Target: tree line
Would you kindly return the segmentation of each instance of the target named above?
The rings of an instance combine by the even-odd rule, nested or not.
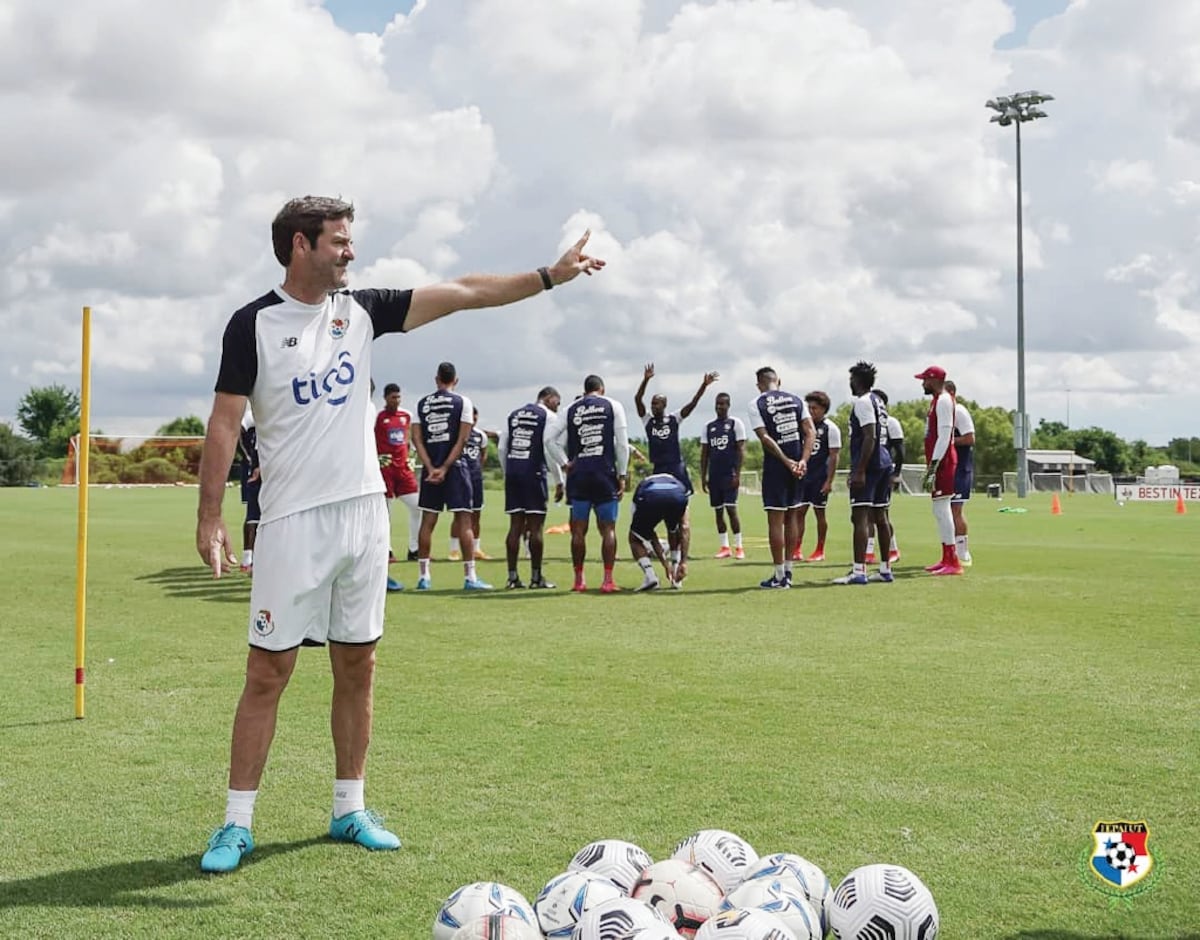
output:
[[[0,485],[23,485],[35,482],[56,482],[60,477],[70,438],[79,432],[80,402],[78,392],[58,384],[32,388],[20,400],[15,414],[19,430],[0,422]],[[1147,466],[1175,464],[1183,477],[1200,477],[1200,437],[1174,438],[1164,447],[1152,447],[1143,440],[1125,441],[1113,432],[1097,427],[1073,429],[1060,422],[1042,419],[1031,436],[1032,449],[1065,449],[1096,462],[1096,469],[1119,477],[1140,476]],[[92,441],[92,481],[104,483],[133,482],[194,482],[199,444],[179,446],[144,445],[124,454]],[[984,407],[970,399],[959,399],[971,413],[976,427],[976,484],[999,480],[1003,473],[1015,471],[1016,459],[1012,428],[1014,412],[997,406]],[[890,411],[904,427],[908,463],[922,463],[924,430],[929,405],[927,398],[892,402]],[[206,426],[201,418],[191,415],[178,417],[160,426],[156,435],[204,436]],[[847,401],[829,416],[842,431],[844,450],[841,467],[848,467],[849,421],[851,406]],[[682,439],[683,457],[694,474],[699,474],[699,436]],[[762,449],[752,432],[747,442],[745,470],[762,470]],[[495,448],[488,450],[488,469],[499,474]],[[689,424],[700,427],[700,414],[691,417]]]

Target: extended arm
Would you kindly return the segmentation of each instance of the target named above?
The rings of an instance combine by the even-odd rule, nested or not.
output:
[[[635,394],[635,407],[639,418],[645,418],[646,412],[643,397],[649,381],[654,375],[654,367],[653,363],[647,363],[644,369],[643,378]]]
[[[708,386],[719,379],[719,372],[713,371],[705,374],[699,387],[692,399],[688,403],[684,405],[680,411],[680,419],[686,419],[696,407]]]
[[[199,503],[197,516],[196,547],[204,562],[212,566],[214,577],[219,577],[222,573],[231,569],[236,560],[230,548],[229,539],[221,513],[221,505],[232,459],[240,436],[242,415],[245,411],[246,397],[217,391],[208,424],[199,470]]]

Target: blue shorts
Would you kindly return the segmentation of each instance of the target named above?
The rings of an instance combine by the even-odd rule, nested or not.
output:
[[[686,512],[688,503],[686,499],[662,499],[660,500],[648,500],[635,504],[634,513],[630,528],[632,533],[645,540],[653,539],[655,527],[660,523],[665,523],[668,532],[678,531]]]
[[[672,475],[683,484],[689,496],[694,492],[686,466],[683,462],[678,464],[672,464],[654,465],[653,471],[655,474],[664,473]]]
[[[477,476],[471,475],[472,499],[471,506],[473,511],[481,511],[484,505],[484,483],[482,475]]]
[[[890,468],[870,470],[866,473],[865,482],[863,488],[850,488],[850,504],[852,508],[859,507],[887,508],[890,504],[892,489],[892,473]]]
[[[954,494],[950,502],[963,502],[970,499],[973,486],[973,466],[959,464],[955,472]]]
[[[545,474],[513,474],[505,477],[505,512],[511,514],[520,513],[546,514],[548,501],[548,488]]]
[[[457,462],[450,467],[441,483],[430,483],[427,478],[427,470],[422,470],[418,506],[423,510],[438,512],[445,510],[452,512],[471,512],[473,507],[473,499],[470,472],[463,464]]]
[[[261,479],[251,482],[243,481],[241,485],[241,500],[246,505],[245,524],[257,524],[261,517],[261,511],[259,503],[259,495],[261,487]]]
[[[815,509],[826,509],[829,494],[822,491],[827,478],[826,473],[819,476],[807,475],[801,480],[800,494],[801,506],[811,505]]]
[[[723,484],[717,484],[711,481],[708,486],[710,506],[714,508],[737,506],[738,488],[727,481]]]
[[[609,523],[616,523],[618,516],[619,501],[615,498],[607,501],[595,502],[584,500],[570,500],[570,521],[587,521],[593,508],[598,522]]]
[[[762,473],[762,497],[764,509],[771,510],[787,510],[800,506],[800,481],[783,463],[771,456],[765,456]]]

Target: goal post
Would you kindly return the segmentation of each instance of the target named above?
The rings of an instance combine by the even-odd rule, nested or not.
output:
[[[88,460],[89,464],[88,483],[92,485],[151,486],[174,485],[192,485],[198,482],[200,459],[204,440],[202,436],[176,435],[101,435],[89,435]],[[81,482],[82,433],[70,439],[61,482],[67,486]]]

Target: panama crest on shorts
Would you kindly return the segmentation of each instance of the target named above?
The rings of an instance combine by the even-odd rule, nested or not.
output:
[[[275,629],[270,610],[263,609],[258,611],[255,615],[253,621],[253,628],[256,634],[261,637],[268,637]]]

